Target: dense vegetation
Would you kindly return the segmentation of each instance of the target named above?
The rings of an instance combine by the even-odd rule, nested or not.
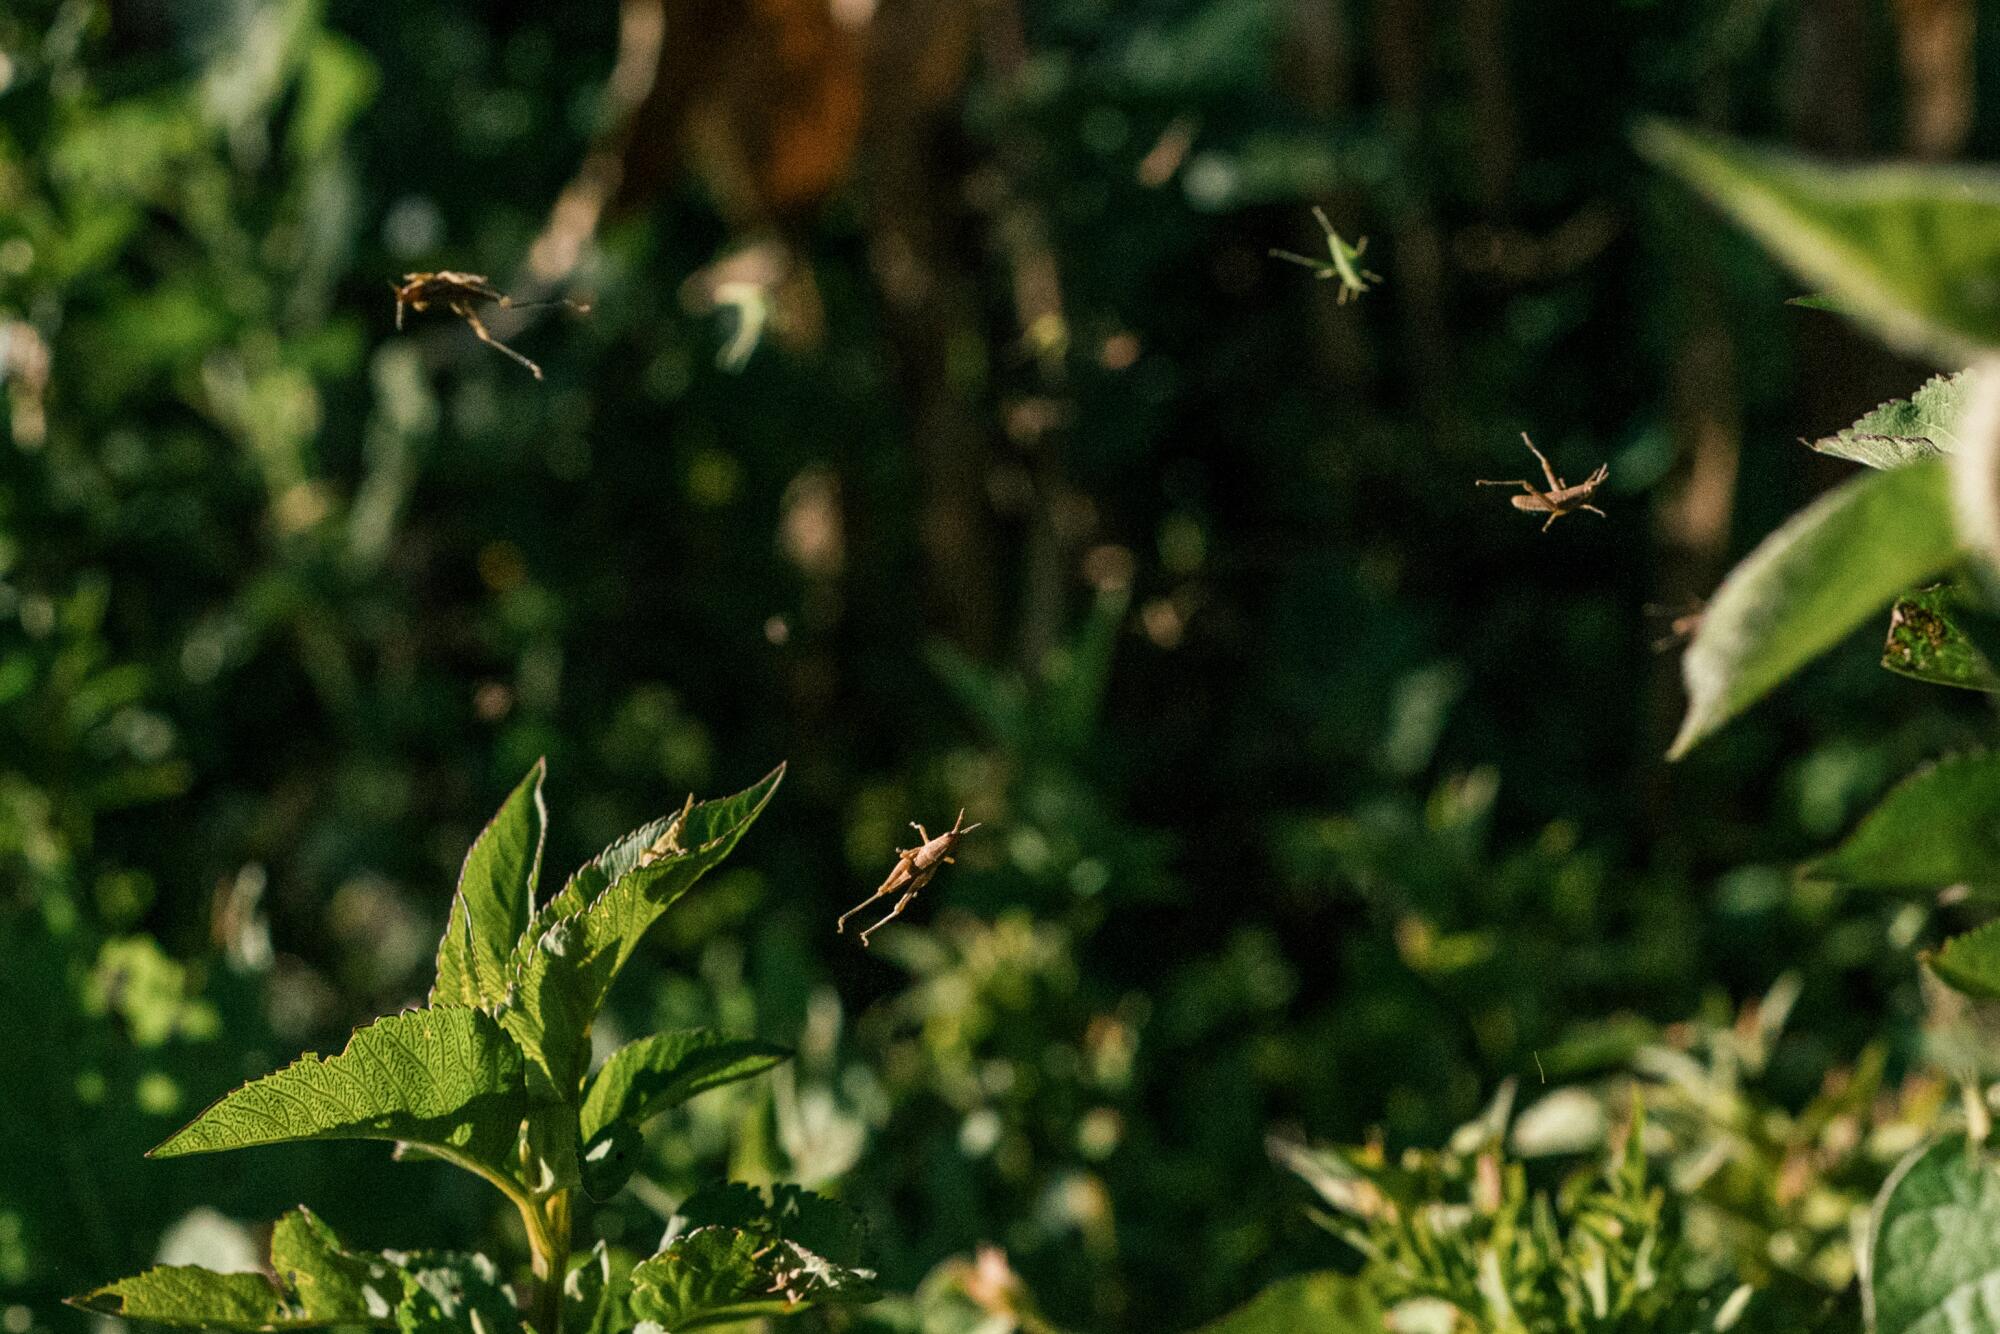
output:
[[[1975,159],[1994,148],[1970,0],[1810,6],[1290,0],[959,6],[941,0],[516,6],[26,1],[0,12],[0,1054],[14,1098],[0,1124],[0,1329],[79,1329],[85,1308],[210,1327],[673,1328],[793,1310],[801,1325],[883,1331],[1372,1329],[1991,1329],[2000,1281],[2000,1181],[1983,1160],[2000,937],[1979,927],[2000,877],[1988,698],[2000,680],[2000,372],[2000,186],[1966,167],[1838,168],[1830,158]],[[883,879],[912,819],[942,829],[961,807],[984,827],[867,951],[832,923]],[[391,285],[437,269],[484,275],[534,310],[478,312],[540,375],[495,352],[445,305],[399,312]],[[1544,524],[1473,481],[1526,475],[1523,429],[1605,512]],[[1364,254],[1360,295],[1268,253],[1324,252],[1313,204]]]

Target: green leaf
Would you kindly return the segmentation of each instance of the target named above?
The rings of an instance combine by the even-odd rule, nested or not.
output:
[[[1866,1325],[1875,1334],[2000,1334],[2000,1175],[1983,1151],[1959,1138],[1939,1142],[1910,1155],[1885,1184],[1874,1207],[1864,1299]]]
[[[1926,683],[1987,692],[2000,691],[2000,678],[1960,624],[1961,617],[1969,617],[1949,584],[1937,584],[1913,592],[1893,604],[1881,664],[1886,669]]]
[[[643,1140],[638,1130],[646,1119],[680,1105],[698,1093],[765,1072],[790,1056],[788,1048],[754,1039],[732,1039],[705,1029],[659,1035],[627,1045],[593,1078],[582,1109],[579,1171],[584,1188],[595,1199],[608,1199],[624,1186],[636,1165]]]
[[[616,1259],[601,1239],[589,1252],[575,1261],[565,1279],[562,1302],[562,1326],[565,1334],[611,1334],[632,1329],[634,1322],[629,1309],[631,1259]]]
[[[815,1304],[870,1302],[877,1298],[874,1271],[860,1267],[864,1239],[857,1219],[846,1208],[793,1186],[775,1185],[769,1206],[752,1186],[726,1185],[699,1193],[682,1206],[665,1247],[632,1270],[631,1314],[675,1331],[762,1314],[790,1313]]]
[[[1938,977],[1963,994],[1981,999],[2000,999],[2000,920],[1996,920],[1947,941],[1940,951],[1926,957],[1926,962]]]
[[[594,1197],[604,1199],[621,1187],[631,1171],[635,1135],[618,1144],[614,1131],[621,1127],[634,1128],[653,1116],[678,1106],[702,1092],[766,1072],[792,1055],[788,1048],[762,1040],[732,1038],[712,1030],[700,1029],[664,1033],[630,1043],[618,1051],[592,1079],[580,1113],[585,1183]]]
[[[509,976],[508,963],[531,918],[546,825],[546,810],[541,793],[547,763],[539,759],[473,844],[464,863],[437,957],[436,980],[430,995],[431,1006],[497,1007],[505,998]]]
[[[579,910],[548,925],[516,959],[514,981],[499,1017],[528,1057],[530,1095],[542,1100],[573,1101],[579,1092],[589,1057],[589,1031],[616,975],[659,917],[706,872],[724,859],[767,804],[783,774],[783,765],[752,787],[732,797],[691,806],[679,819],[667,822],[656,841],[630,857],[636,834],[614,846],[625,850],[616,864],[625,868]]]
[[[394,1310],[406,1291],[403,1276],[385,1257],[346,1253],[329,1227],[303,1207],[282,1216],[274,1229],[269,1256],[277,1282],[255,1273],[219,1273],[191,1266],[160,1266],[69,1300],[70,1304],[88,1310],[156,1324],[223,1330],[287,1330],[331,1326],[394,1326]]]
[[[1909,398],[1885,402],[1847,429],[1809,443],[1815,451],[1883,470],[1957,451],[1960,431],[1977,372],[1970,370],[1930,379]]]
[[[1962,365],[2000,343],[2000,286],[1991,276],[2000,269],[2000,175],[1981,168],[1903,165],[1831,166],[1655,122],[1639,131],[1638,146],[1653,160],[1698,190],[1750,231],[1779,258],[1896,347]]]
[[[1274,1283],[1242,1307],[1200,1328],[1196,1334],[1292,1334],[1296,1331],[1313,1331],[1318,1334],[1377,1334],[1385,1328],[1381,1314],[1371,1294],[1359,1279],[1331,1271],[1294,1276]]]
[[[1770,535],[1726,577],[1704,613],[1682,662],[1690,707],[1668,756],[1676,759],[1807,662],[1829,648],[1905,590],[1949,568],[1956,558],[1947,474],[1942,462],[1934,460],[1856,477],[1813,503]]]
[[[303,1205],[282,1216],[274,1226],[269,1252],[271,1267],[280,1284],[294,1295],[295,1304],[308,1313],[340,1322],[388,1323],[403,1286],[402,1277],[382,1256],[346,1252],[331,1228]]]
[[[403,1141],[504,1169],[525,1110],[521,1052],[491,1017],[474,1009],[410,1010],[357,1029],[344,1050],[331,1058],[309,1053],[286,1068],[228,1093],[148,1155],[166,1157],[307,1139],[379,1139]]]
[[[738,1183],[726,1183],[698,1192],[677,1211],[662,1251],[633,1269],[632,1312],[640,1318],[657,1320],[672,1331],[754,1314],[792,1312],[814,1304],[871,1302],[877,1299],[874,1270],[863,1267],[867,1241],[858,1216],[843,1205],[790,1184],[773,1185],[768,1203],[757,1188]]]
[[[86,1310],[130,1319],[184,1327],[243,1330],[269,1330],[304,1327],[323,1322],[299,1319],[288,1311],[282,1294],[261,1274],[222,1274],[192,1266],[160,1266],[70,1299],[70,1304]]]
[[[481,1254],[385,1252],[402,1267],[406,1280],[406,1293],[396,1312],[396,1322],[403,1334],[526,1334],[520,1313],[500,1281],[493,1262]]]
[[[2000,890],[2000,754],[1975,753],[1945,758],[1904,778],[1835,850],[1801,868],[1801,879],[1843,886],[1926,893],[1957,885],[1988,893]]]

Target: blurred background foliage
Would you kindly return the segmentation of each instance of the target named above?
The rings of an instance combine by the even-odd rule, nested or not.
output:
[[[891,1290],[995,1295],[1021,1283],[1062,1327],[1185,1329],[1297,1269],[1351,1262],[1265,1137],[1441,1145],[1504,1081],[1694,1078],[1736,1003],[1786,977],[1788,1024],[1755,1051],[1759,1177],[1721,1179],[1715,1237],[1775,1227],[1760,1191],[1807,1191],[1788,1140],[1834,1122],[1935,1108],[1908,948],[1928,910],[1798,886],[1789,872],[1915,762],[1975,736],[1980,705],[1883,676],[1856,644],[1676,767],[1660,760],[1680,703],[1668,638],[1732,558],[1843,469],[1799,448],[1922,378],[1795,295],[1767,259],[1634,159],[1630,122],[1657,113],[1840,155],[1990,156],[2000,129],[1974,92],[2000,55],[1969,0],[1128,0],[646,0],[476,5],[460,0],[19,0],[0,11],[0,1061],[0,1302],[9,1334],[66,1322],[53,1299],[161,1256],[219,1262],[257,1253],[244,1227],[304,1198],[356,1244],[515,1245],[501,1200],[433,1173],[412,1204],[368,1145],[150,1165],[139,1154],[226,1087],[421,996],[459,857],[533,758],[550,756],[562,872],[641,821],[791,760],[793,781],[729,870],[668,921],[617,1017],[624,1033],[704,1021],[797,1044],[793,1067],[709,1099],[658,1135],[634,1202],[591,1226],[638,1239],[720,1169],[839,1192],[871,1220]],[[877,883],[912,818],[939,828],[961,806],[988,828],[866,954],[831,921]],[[591,312],[491,312],[494,329],[546,369],[538,382],[436,308],[395,332],[392,281],[443,267],[483,273],[517,297],[587,299]],[[1574,516],[1545,536],[1471,480],[1524,473],[1523,428],[1573,477],[1608,459],[1607,520]],[[1355,304],[1266,252],[1315,246],[1318,202],[1386,280]],[[1784,1251],[1805,1284],[1845,1282],[1829,1223]],[[1819,1189],[1863,1200],[1888,1160],[1847,1145]]]

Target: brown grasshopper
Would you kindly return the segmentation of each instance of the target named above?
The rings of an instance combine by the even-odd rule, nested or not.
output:
[[[1608,478],[1608,464],[1602,464],[1581,483],[1570,485],[1557,476],[1548,460],[1523,431],[1522,439],[1541,464],[1548,483],[1547,491],[1538,490],[1529,479],[1477,480],[1475,486],[1521,486],[1526,494],[1509,497],[1514,508],[1528,512],[1547,513],[1548,517],[1542,528],[1544,532],[1560,517],[1580,509],[1605,517],[1604,511],[1587,502]]]
[[[517,302],[499,290],[483,275],[449,270],[406,274],[400,284],[391,284],[395,292],[397,329],[402,330],[405,307],[421,312],[432,304],[441,304],[466,322],[478,338],[523,365],[539,380],[544,374],[536,363],[495,338],[486,327],[475,309],[478,303],[491,302],[500,307],[516,309],[550,305],[563,305],[580,314],[589,312],[588,304],[561,299],[547,301]]]
[[[901,915],[920,890],[928,884],[941,865],[954,863],[951,852],[962,835],[980,827],[980,822],[968,827],[962,824],[964,813],[961,809],[953,827],[935,837],[930,836],[922,825],[911,822],[923,841],[916,848],[898,850],[898,861],[878,890],[838,919],[836,930],[843,933],[845,922],[856,913],[884,896],[902,890],[902,897],[881,920],[860,932],[861,943],[866,948],[870,934]]]

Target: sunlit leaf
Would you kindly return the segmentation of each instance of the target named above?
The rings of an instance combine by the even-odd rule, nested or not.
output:
[[[1908,399],[1889,400],[1836,434],[1810,442],[1815,451],[1877,468],[1889,468],[1957,451],[1961,426],[1977,372],[1968,370],[1949,376],[1933,376]]]
[[[1947,474],[1941,461],[1933,460],[1859,476],[1817,500],[1770,535],[1727,576],[1706,609],[1682,660],[1689,709],[1669,754],[1676,759],[1820,653],[1833,646],[1904,591],[1950,568],[1956,556]]]
[[[1961,365],[2000,343],[2000,226],[2000,174],[1978,167],[1909,165],[1833,166],[1655,122],[1637,135],[1641,151],[1697,189],[1759,238],[1781,260],[1896,347]]]
[[[1970,618],[1949,585],[1940,584],[1917,590],[1893,604],[1881,663],[1884,668],[1926,683],[1987,692],[2000,691],[2000,678],[1960,622]]]
[[[310,1053],[289,1066],[228,1093],[149,1155],[166,1157],[306,1139],[377,1139],[406,1141],[489,1164],[502,1164],[515,1139],[524,1108],[522,1054],[492,1018],[475,1009],[409,1010],[358,1029],[342,1052],[329,1058]]]
[[[541,794],[546,762],[537,762],[472,845],[463,866],[437,956],[437,975],[430,1004],[495,1008],[505,999],[509,980],[508,963],[532,915],[546,825],[546,811]]]
[[[844,1207],[791,1186],[776,1186],[769,1206],[754,1188],[731,1185],[700,1193],[684,1205],[661,1252],[633,1268],[631,1314],[677,1331],[758,1314],[789,1313],[816,1304],[869,1302],[877,1299],[874,1271],[860,1267],[862,1239],[858,1223]]]
[[[1984,1151],[1959,1137],[1936,1143],[1908,1157],[1884,1185],[1875,1206],[1870,1234],[1869,1280],[1863,1289],[1866,1321],[1873,1334],[2000,1334],[2000,1171]]]
[[[395,1326],[395,1308],[405,1295],[405,1277],[387,1257],[347,1253],[325,1223],[302,1207],[283,1216],[274,1227],[270,1251],[271,1267],[277,1282],[257,1273],[219,1273],[192,1266],[159,1266],[70,1300],[73,1306],[142,1322],[192,1328],[247,1331],[304,1329],[331,1326]]]
[[[588,1033],[618,972],[659,917],[704,874],[724,859],[767,804],[783,773],[782,765],[754,786],[732,797],[695,805],[579,911],[548,926],[517,960],[515,978],[500,1018],[528,1057],[531,1095],[568,1101],[577,1096],[589,1056]]]
[[[622,1186],[634,1163],[630,1150],[635,1136],[617,1136],[619,1126],[631,1127],[687,1101],[698,1093],[766,1072],[790,1056],[790,1049],[762,1040],[733,1038],[711,1030],[682,1030],[635,1041],[620,1049],[592,1079],[581,1112],[583,1175],[592,1195],[603,1199]]]
[[[1839,885],[1911,892],[1929,892],[1960,884],[1987,893],[2000,891],[2000,754],[1970,754],[1946,758],[1900,781],[1835,850],[1801,868],[1802,878]]]

